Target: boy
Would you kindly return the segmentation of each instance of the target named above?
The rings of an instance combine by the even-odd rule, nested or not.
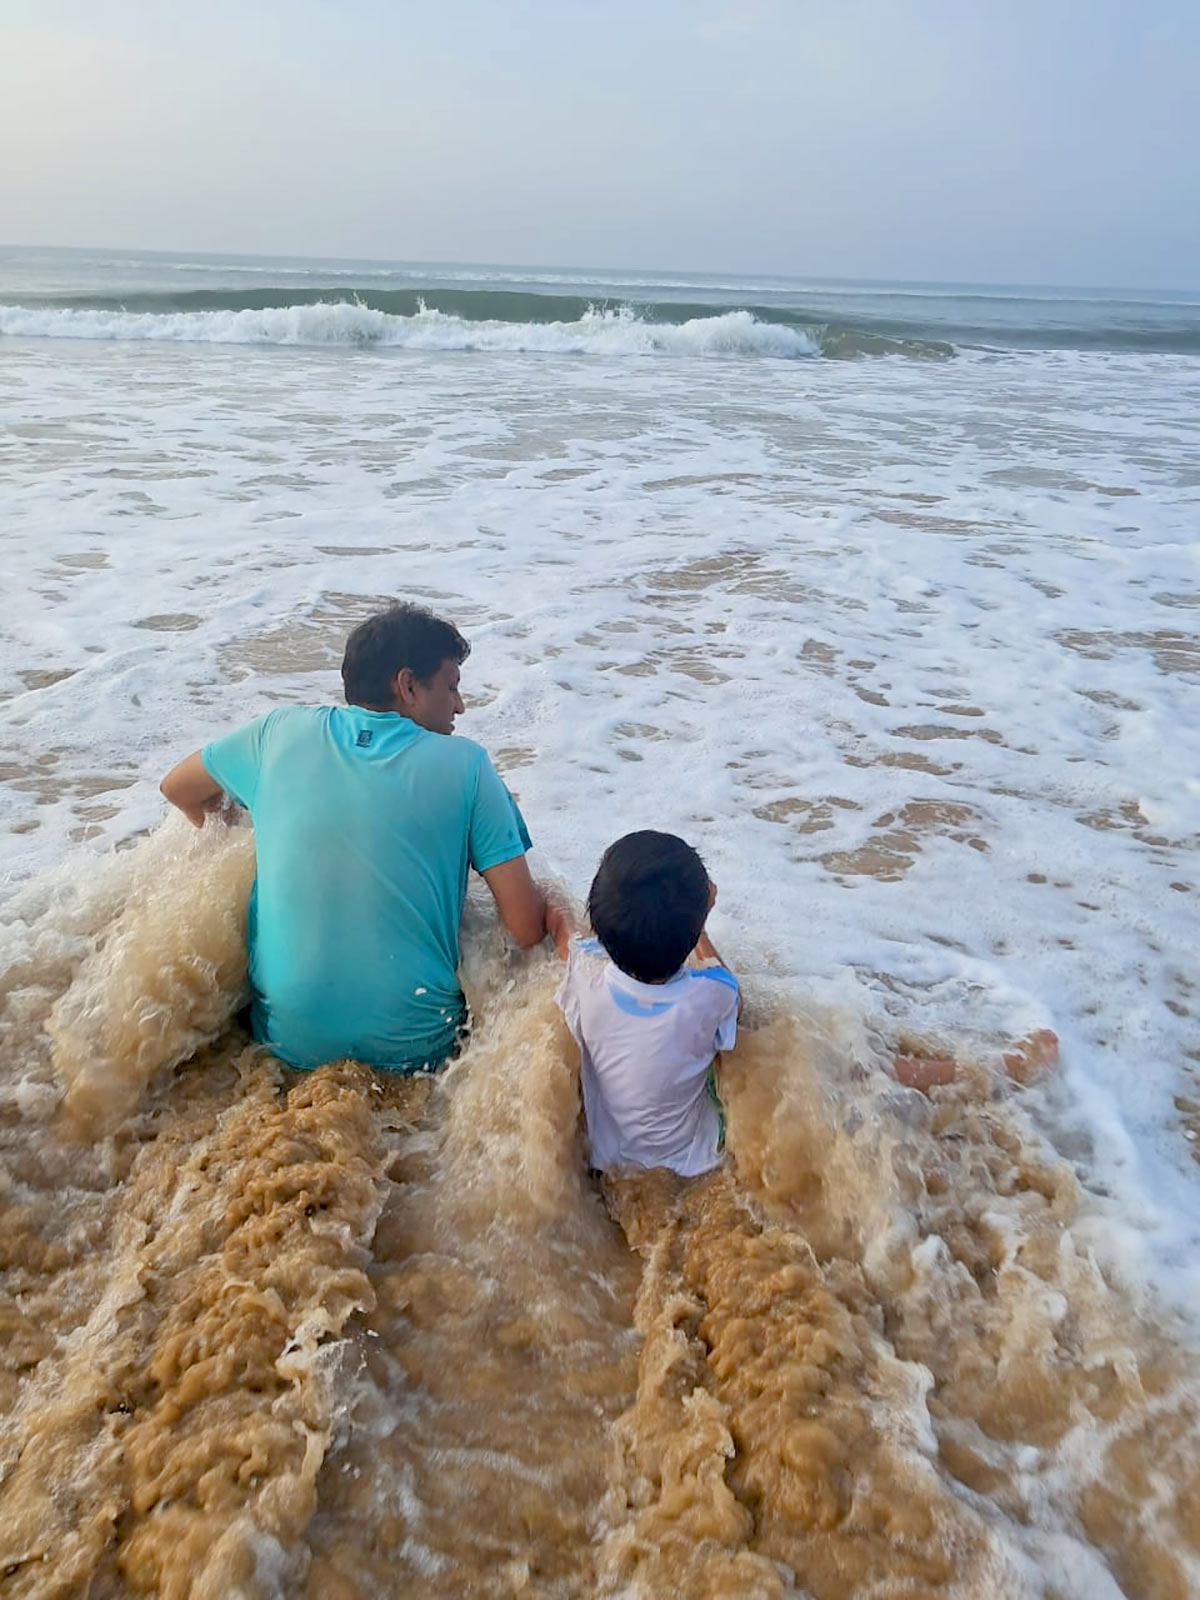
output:
[[[643,830],[623,837],[606,850],[590,890],[587,909],[597,938],[569,940],[564,928],[555,941],[568,969],[555,998],[580,1049],[583,1101],[593,1167],[667,1167],[684,1177],[704,1173],[719,1164],[724,1125],[710,1074],[716,1052],[734,1047],[740,1004],[739,987],[703,931],[717,893],[696,850],[674,835]],[[711,964],[696,968],[683,966],[692,950]]]

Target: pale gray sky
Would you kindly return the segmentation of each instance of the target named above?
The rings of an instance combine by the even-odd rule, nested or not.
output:
[[[911,278],[1200,287],[1200,0],[462,0],[0,0],[0,240],[7,243]]]

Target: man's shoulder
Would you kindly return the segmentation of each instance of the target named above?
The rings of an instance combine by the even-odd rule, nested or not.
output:
[[[253,719],[252,723],[276,726],[282,724],[298,724],[304,722],[314,722],[327,720],[334,708],[328,706],[287,704],[275,707]]]
[[[326,725],[335,708],[318,705],[284,705],[273,709],[256,719],[265,734],[283,733],[303,736],[305,731]]]
[[[485,748],[474,741],[457,734],[445,735],[422,730],[425,735],[419,743],[425,760],[444,771],[461,774],[465,777],[490,764],[490,758]]]
[[[473,740],[457,733],[448,736],[442,735],[435,735],[440,741],[455,751],[459,759],[475,764],[481,761],[490,762],[490,757],[484,746]]]
[[[329,705],[315,704],[289,704],[277,708],[267,714],[269,718],[292,722],[327,722],[337,708]]]
[[[248,740],[260,741],[282,725],[297,726],[300,720],[319,717],[324,708],[304,706],[281,706],[255,716],[211,740],[204,747],[205,751],[231,748]]]

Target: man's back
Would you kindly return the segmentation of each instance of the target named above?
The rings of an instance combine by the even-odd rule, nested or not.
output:
[[[482,748],[468,740],[427,731],[405,716],[349,706],[281,709],[204,748],[202,762],[214,779],[249,810],[255,825],[258,873],[249,931],[254,1033],[292,1066],[308,1067],[346,1055],[378,1066],[411,1069],[443,1060],[465,1015],[457,978],[458,932],[469,867],[481,872],[521,854],[529,844],[519,814]]]

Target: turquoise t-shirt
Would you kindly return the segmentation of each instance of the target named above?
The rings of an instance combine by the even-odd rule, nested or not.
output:
[[[444,1060],[465,1020],[465,1003],[457,980],[458,934],[470,867],[481,872],[523,854],[531,845],[521,814],[482,747],[467,739],[429,732],[401,714],[351,707],[292,707],[276,710],[202,749],[202,761],[213,779],[251,814],[256,836],[257,873],[248,926],[253,1035],[291,1066],[309,1068],[343,1056],[397,1071],[432,1067]]]

